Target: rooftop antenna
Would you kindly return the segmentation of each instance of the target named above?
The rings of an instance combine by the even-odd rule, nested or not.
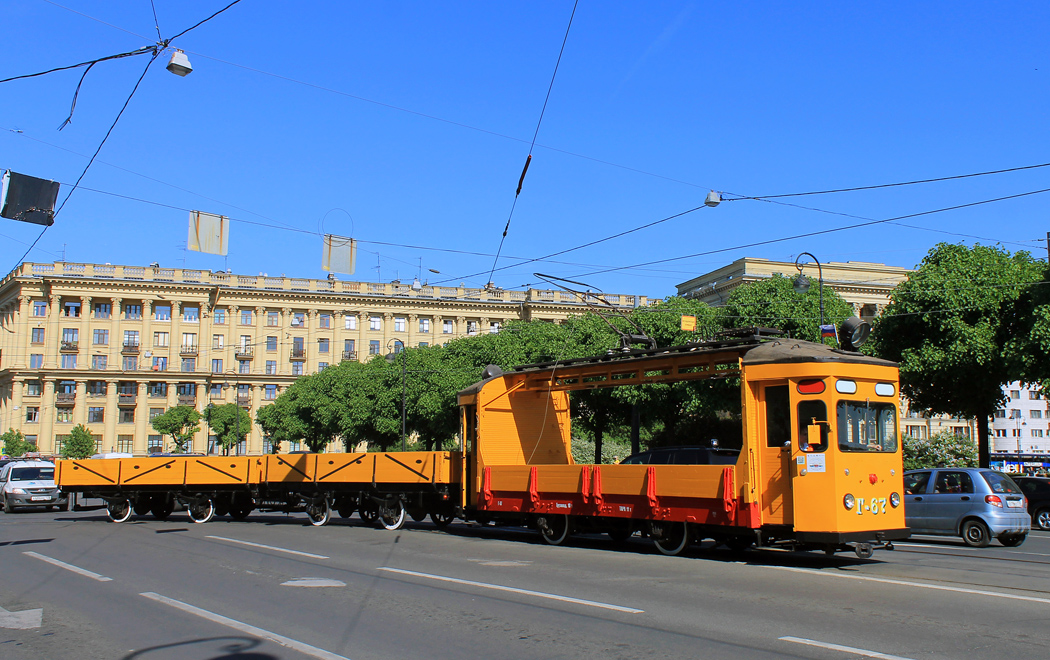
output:
[[[377,264],[376,268],[377,272],[377,282],[382,282],[381,275],[381,257],[379,252],[377,252]]]

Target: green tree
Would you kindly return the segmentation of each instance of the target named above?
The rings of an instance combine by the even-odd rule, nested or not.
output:
[[[176,447],[176,452],[183,452],[194,436],[200,429],[201,414],[192,406],[175,406],[154,418],[151,422],[152,427],[160,433],[170,435]]]
[[[2,453],[13,458],[24,456],[27,452],[36,451],[36,446],[25,440],[24,435],[18,430],[9,427],[9,430],[0,436],[0,442],[3,448]]]
[[[287,412],[288,399],[283,397],[283,393],[272,404],[260,407],[256,413],[256,422],[260,427],[265,437],[270,440],[274,454],[279,452],[281,447],[301,438],[303,433],[292,426],[296,423]]]
[[[900,364],[901,392],[918,410],[978,419],[978,464],[987,468],[990,462],[988,430],[990,417],[1005,401],[1001,385],[1014,380],[1034,380],[1035,367],[1029,354],[1033,332],[1033,307],[1030,295],[1032,285],[1043,280],[1045,267],[1024,251],[1011,254],[997,247],[939,244],[929,251],[918,269],[892,291],[891,301],[873,329],[870,352]]]
[[[61,454],[64,458],[71,459],[83,459],[88,458],[96,453],[96,445],[95,440],[89,429],[82,424],[77,424],[70,432],[61,449]]]
[[[225,455],[229,455],[229,450],[243,440],[247,434],[251,432],[251,414],[243,410],[234,402],[221,405],[209,405],[205,408],[202,416],[214,434]]]
[[[905,435],[903,439],[903,458],[905,470],[936,467],[977,467],[978,463],[977,449],[972,439],[958,436],[948,431],[943,431],[928,438],[920,439]]]
[[[742,285],[735,289],[719,312],[726,327],[748,327],[753,326],[778,328],[788,333],[791,337],[820,342],[820,294],[818,285],[811,286],[804,294],[794,291],[794,279],[775,273],[771,278]],[[852,307],[828,286],[823,286],[824,323],[837,325],[853,315]]]

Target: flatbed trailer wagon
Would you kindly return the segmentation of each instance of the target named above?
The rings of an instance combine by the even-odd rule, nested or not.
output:
[[[651,538],[661,552],[672,555],[707,537],[734,547],[775,546],[831,552],[851,548],[864,558],[876,546],[909,536],[904,521],[897,365],[853,352],[795,339],[770,339],[756,335],[522,367],[506,373],[487,368],[484,380],[460,392],[461,444],[460,451],[323,454],[281,454],[252,457],[185,456],[59,461],[56,478],[62,489],[106,498],[111,519],[122,522],[135,513],[167,517],[175,500],[182,500],[194,522],[205,522],[215,515],[248,516],[253,510],[305,511],[314,525],[327,524],[334,510],[345,517],[354,512],[391,530],[402,526],[407,515],[419,521],[427,514],[441,528],[456,518],[532,527],[550,544],[563,544],[574,531],[602,532],[620,541],[638,532]],[[591,389],[738,377],[740,384],[739,456],[733,465],[576,465],[571,454],[570,392]]]

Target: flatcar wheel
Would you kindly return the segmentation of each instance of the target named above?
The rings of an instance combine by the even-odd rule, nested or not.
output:
[[[107,512],[109,517],[112,522],[121,523],[125,522],[131,517],[133,510],[131,503],[128,499],[125,499],[114,502],[107,503]]]
[[[403,527],[405,523],[407,513],[403,503],[398,499],[394,505],[387,505],[383,506],[379,514],[379,521],[386,530],[394,531]]]
[[[427,513],[424,509],[411,508],[413,509],[408,509],[409,516],[416,522],[422,522],[426,519]]]
[[[133,506],[133,512],[137,515],[145,515],[151,511],[152,498],[148,497],[139,497]]]
[[[356,510],[357,510],[355,506],[351,504],[342,504],[338,506],[337,511],[340,517],[345,519],[351,517]]]
[[[374,502],[369,499],[361,504],[359,511],[360,518],[368,523],[375,523],[378,518],[379,514],[378,508]]]
[[[170,498],[166,496],[159,496],[154,499],[150,510],[154,517],[159,520],[166,520],[174,510],[174,501]]]
[[[215,516],[215,507],[213,501],[209,498],[205,498],[196,500],[187,507],[187,512],[190,519],[195,523],[201,524],[209,522]]]
[[[330,520],[332,511],[330,504],[326,498],[319,503],[308,505],[306,509],[311,525],[316,526],[325,526]]]
[[[253,509],[252,504],[246,504],[236,503],[231,506],[230,515],[234,520],[240,521],[246,519]]]
[[[537,518],[537,525],[545,542],[551,545],[560,545],[564,543],[568,537],[570,532],[570,525],[569,516],[565,514],[552,514],[541,516]]]
[[[455,517],[453,514],[446,512],[430,512],[430,518],[434,525],[440,529],[445,529],[452,523]]]
[[[662,554],[672,556],[680,554],[689,545],[689,536],[686,522],[653,522],[653,540],[657,548]]]

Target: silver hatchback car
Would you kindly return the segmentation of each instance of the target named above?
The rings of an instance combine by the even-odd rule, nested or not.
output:
[[[904,474],[906,524],[913,534],[960,536],[968,546],[985,547],[996,537],[1004,546],[1015,547],[1021,545],[1030,531],[1031,519],[1027,512],[1026,498],[1019,487],[1004,473],[982,468],[936,468],[910,471]]]

